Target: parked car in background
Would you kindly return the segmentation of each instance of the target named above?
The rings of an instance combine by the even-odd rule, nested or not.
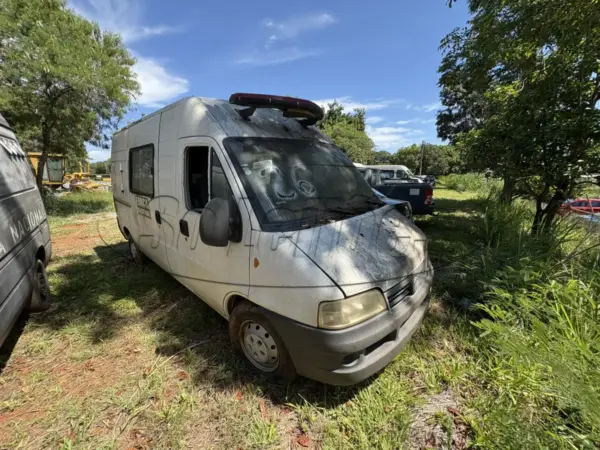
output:
[[[29,308],[33,311],[41,311],[50,307],[50,294],[46,272],[46,266],[50,260],[52,251],[50,239],[50,233],[44,205],[26,154],[21,148],[14,133],[5,119],[0,114],[0,345],[3,343],[24,308]]]
[[[404,180],[392,179],[382,179],[381,174],[381,170],[375,167],[390,167],[388,166],[366,166],[358,163],[354,163],[358,170],[369,185],[381,194],[390,199],[409,202],[413,215],[432,215],[435,210],[435,204],[433,196],[433,186],[421,180],[417,182],[412,182]]]
[[[565,213],[586,214],[596,214],[600,213],[600,199],[592,198],[594,199],[580,198],[576,198],[578,199],[568,200],[561,205],[561,212],[567,214]]]
[[[402,349],[419,326],[428,306],[433,274],[424,234],[397,211],[381,202],[346,155],[313,125],[324,116],[322,110],[313,102],[294,98],[253,94],[234,94],[228,100],[194,97],[183,99],[129,125],[113,135],[111,180],[119,228],[128,241],[132,258],[141,263],[146,255],[228,320],[231,344],[258,370],[290,380],[296,373],[328,384],[347,385],[362,381],[385,367]]]
[[[409,168],[403,165],[366,165],[367,168],[375,169],[379,170],[381,178],[381,182],[384,183],[388,181],[407,182],[424,182],[423,180],[414,174],[412,172]]]

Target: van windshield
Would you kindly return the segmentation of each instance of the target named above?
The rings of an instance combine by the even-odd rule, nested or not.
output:
[[[310,140],[273,138],[225,138],[224,144],[243,183],[255,211],[264,229],[289,230],[303,228],[334,220],[339,220],[367,212],[384,204],[375,195],[367,183],[353,164],[336,145]]]

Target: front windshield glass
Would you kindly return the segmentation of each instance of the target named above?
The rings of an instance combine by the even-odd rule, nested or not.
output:
[[[224,143],[249,196],[261,224],[264,228],[288,229],[301,228],[333,220],[338,220],[367,212],[382,205],[357,169],[338,147],[318,141],[294,139],[268,138],[236,138],[225,138]]]

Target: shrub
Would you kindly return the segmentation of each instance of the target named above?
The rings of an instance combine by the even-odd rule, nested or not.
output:
[[[549,234],[533,235],[530,229],[532,206],[523,200],[506,206],[497,200],[497,193],[493,192],[484,199],[484,212],[478,232],[486,250],[471,262],[475,270],[477,261],[481,267],[479,281],[485,286],[478,307],[486,316],[473,324],[480,329],[484,351],[494,374],[487,381],[524,408],[562,418],[560,426],[555,423],[539,428],[559,446],[591,447],[600,440],[600,307],[597,301],[600,296],[600,272],[597,265],[600,245],[600,237],[569,218],[561,219]],[[488,421],[489,428],[478,430],[490,438],[499,431]],[[517,374],[518,383],[510,383],[510,373]],[[503,373],[500,382],[496,377]]]
[[[501,182],[499,179],[491,178],[486,178],[484,174],[476,173],[467,173],[465,174],[452,174],[445,176],[439,177],[439,184],[445,188],[455,190],[459,192],[470,191],[478,192],[482,193],[494,188],[501,186]]]

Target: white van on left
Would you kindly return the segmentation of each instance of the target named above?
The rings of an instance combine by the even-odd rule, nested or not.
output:
[[[0,114],[0,346],[4,341],[24,308],[29,308],[33,311],[41,311],[50,307],[50,294],[45,267],[50,260],[52,252],[49,227],[44,206],[25,152],[21,148],[14,133],[5,119]]]

